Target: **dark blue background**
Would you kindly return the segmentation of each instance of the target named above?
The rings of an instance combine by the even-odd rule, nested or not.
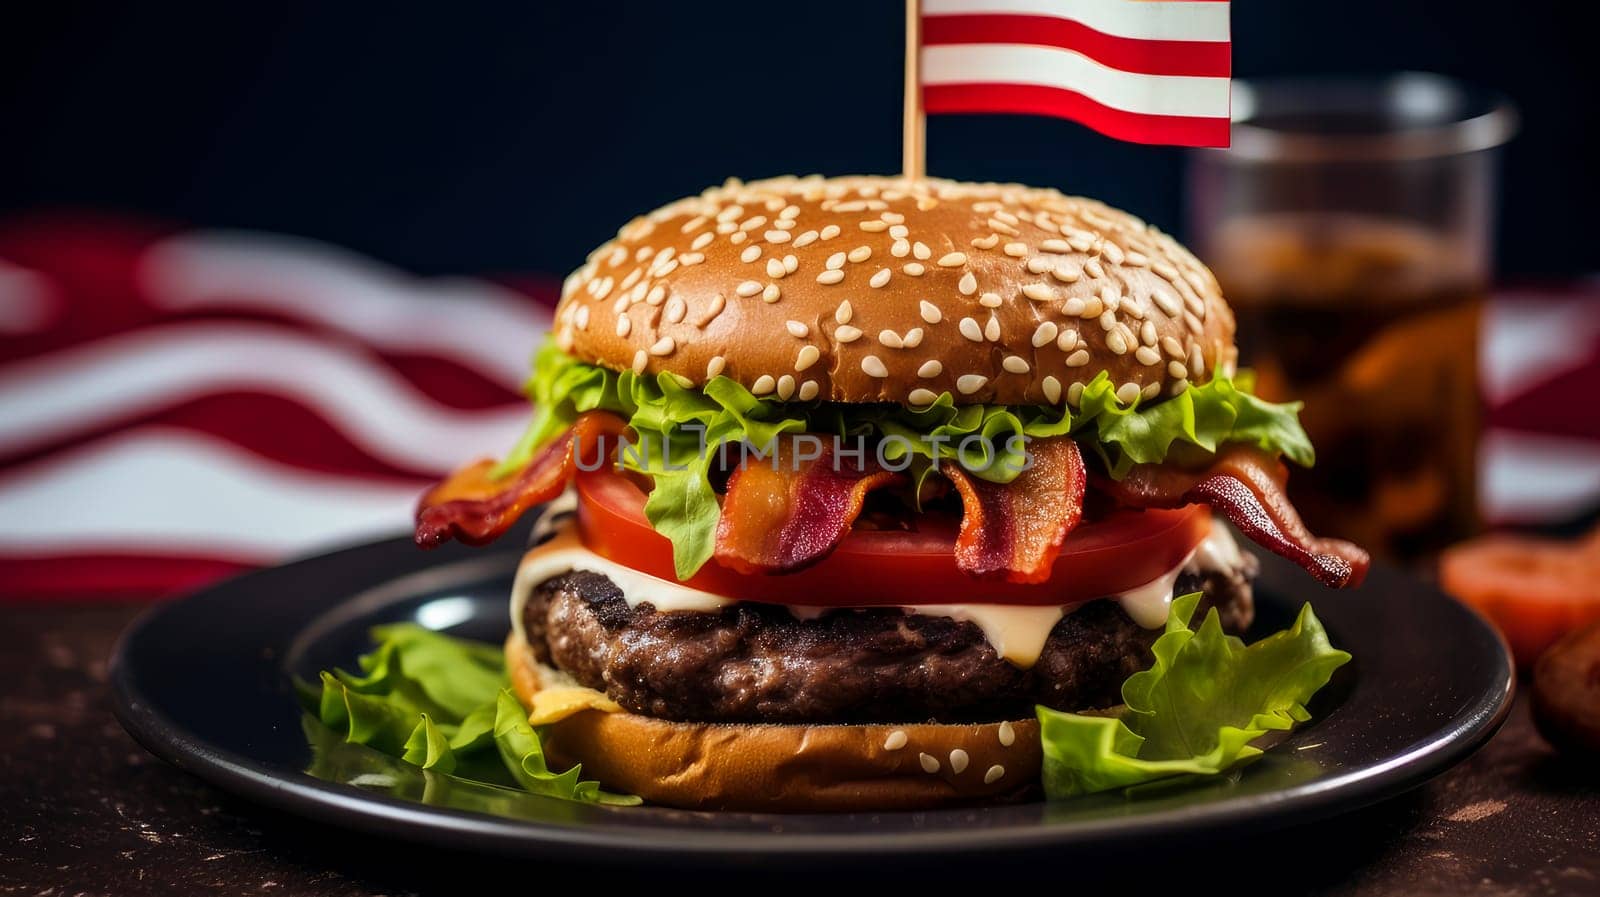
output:
[[[33,3],[0,16],[0,212],[67,204],[138,211],[190,223],[264,228],[325,238],[425,272],[567,270],[629,215],[735,174],[888,172],[898,169],[902,8],[896,0],[812,0],[808,2],[310,3],[287,1],[255,4]],[[1524,110],[1525,128],[1507,155],[1501,268],[1514,276],[1600,270],[1600,240],[1588,220],[1600,196],[1600,79],[1586,2],[1526,0],[1517,4],[1410,0],[1238,0],[1234,3],[1235,61],[1239,75],[1420,70],[1443,72],[1509,92]],[[1094,194],[1172,229],[1181,225],[1181,151],[1120,144],[1063,121],[1006,117],[959,117],[930,121],[930,170],[950,177],[1020,180]]]

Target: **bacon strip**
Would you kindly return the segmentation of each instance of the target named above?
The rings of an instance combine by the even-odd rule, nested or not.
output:
[[[1097,480],[1097,486],[1124,504],[1134,507],[1168,508],[1197,503],[1205,504],[1222,514],[1252,541],[1300,565],[1324,584],[1334,588],[1359,586],[1370,566],[1370,555],[1360,547],[1342,540],[1315,537],[1306,528],[1284,491],[1288,473],[1281,461],[1249,446],[1235,445],[1224,448],[1210,468],[1193,472],[1155,464],[1135,465],[1123,481]]]
[[[853,460],[836,459],[828,441],[821,441],[821,456],[810,460],[799,459],[795,440],[780,439],[777,449],[770,458],[747,457],[729,479],[716,534],[715,559],[723,566],[745,574],[793,571],[823,559],[848,534],[870,491],[904,481],[899,474]]]
[[[939,468],[955,485],[963,501],[964,513],[955,548],[957,565],[968,574],[983,577],[1003,577],[1013,583],[1037,583],[1047,580],[1065,538],[1081,519],[1086,470],[1075,442],[1066,436],[1030,442],[1031,467],[1007,485],[980,480],[953,463]]]
[[[579,452],[586,466],[597,464],[606,456],[607,436],[617,440],[626,432],[626,423],[616,414],[595,411],[582,414],[571,429],[540,451],[520,472],[498,479],[488,476],[496,462],[486,458],[460,469],[424,494],[419,502],[414,539],[421,548],[434,548],[453,538],[474,546],[489,543],[509,530],[525,512],[560,495],[571,479]]]

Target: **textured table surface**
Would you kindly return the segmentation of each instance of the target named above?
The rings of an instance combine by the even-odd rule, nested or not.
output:
[[[9,607],[0,614],[0,894],[50,895],[285,894],[321,895],[463,893],[506,879],[526,889],[575,876],[598,885],[626,885],[634,874],[424,850],[332,829],[252,806],[205,785],[147,754],[123,732],[110,713],[105,668],[115,637],[138,610],[127,607]],[[1132,854],[1068,860],[1053,870],[1032,859],[1025,869],[999,868],[1006,860],[949,868],[931,864],[919,870],[851,870],[852,882],[877,878],[902,886],[922,871],[944,884],[968,879],[993,883],[1018,874],[1085,893],[1084,885],[1137,882],[1154,888],[1162,877],[1191,882],[1201,873],[1220,885],[1325,894],[1588,895],[1600,893],[1600,763],[1566,760],[1552,753],[1537,736],[1520,699],[1508,725],[1477,756],[1415,792],[1355,814],[1278,833],[1203,845],[1157,844]],[[722,887],[762,870],[718,874]],[[818,880],[838,879],[839,870],[819,868]]]

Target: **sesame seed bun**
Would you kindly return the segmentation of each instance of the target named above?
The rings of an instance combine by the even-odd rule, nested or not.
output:
[[[960,403],[1075,404],[1083,384],[1107,370],[1124,401],[1173,394],[1235,364],[1234,319],[1211,272],[1173,239],[1142,221],[1096,201],[1018,185],[868,177],[809,177],[725,184],[633,220],[567,279],[556,315],[556,340],[568,353],[611,369],[673,373],[699,386],[721,373],[760,395],[782,399],[922,404],[947,391]]]
[[[1029,796],[1038,786],[1042,757],[1036,719],[990,724],[826,725],[741,725],[673,722],[630,713],[589,709],[541,727],[542,746],[553,769],[565,769],[581,762],[584,776],[617,791],[638,795],[651,803],[687,809],[788,812],[877,811],[997,802]],[[514,694],[529,708],[541,687],[539,670],[526,643],[514,633],[504,646]]]

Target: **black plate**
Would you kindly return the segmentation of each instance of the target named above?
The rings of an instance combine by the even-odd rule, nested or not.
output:
[[[1413,787],[1465,758],[1499,728],[1509,708],[1515,674],[1502,640],[1480,617],[1432,588],[1379,566],[1360,590],[1332,594],[1277,558],[1265,557],[1258,587],[1257,635],[1286,626],[1301,602],[1312,599],[1335,644],[1355,654],[1311,706],[1316,718],[1252,764],[1231,773],[1060,802],[916,813],[777,815],[684,812],[661,808],[602,808],[463,785],[354,746],[325,747],[319,762],[369,786],[340,785],[304,774],[312,759],[290,678],[333,666],[351,666],[373,623],[408,619],[470,637],[497,641],[509,629],[506,606],[518,543],[477,550],[451,548],[425,554],[401,539],[361,546],[241,577],[149,612],[125,634],[111,666],[117,715],[132,735],[155,754],[224,789],[269,805],[359,829],[451,846],[578,859],[626,860],[880,858],[919,853],[1086,849],[1163,836],[1201,839],[1302,822],[1361,807]]]

